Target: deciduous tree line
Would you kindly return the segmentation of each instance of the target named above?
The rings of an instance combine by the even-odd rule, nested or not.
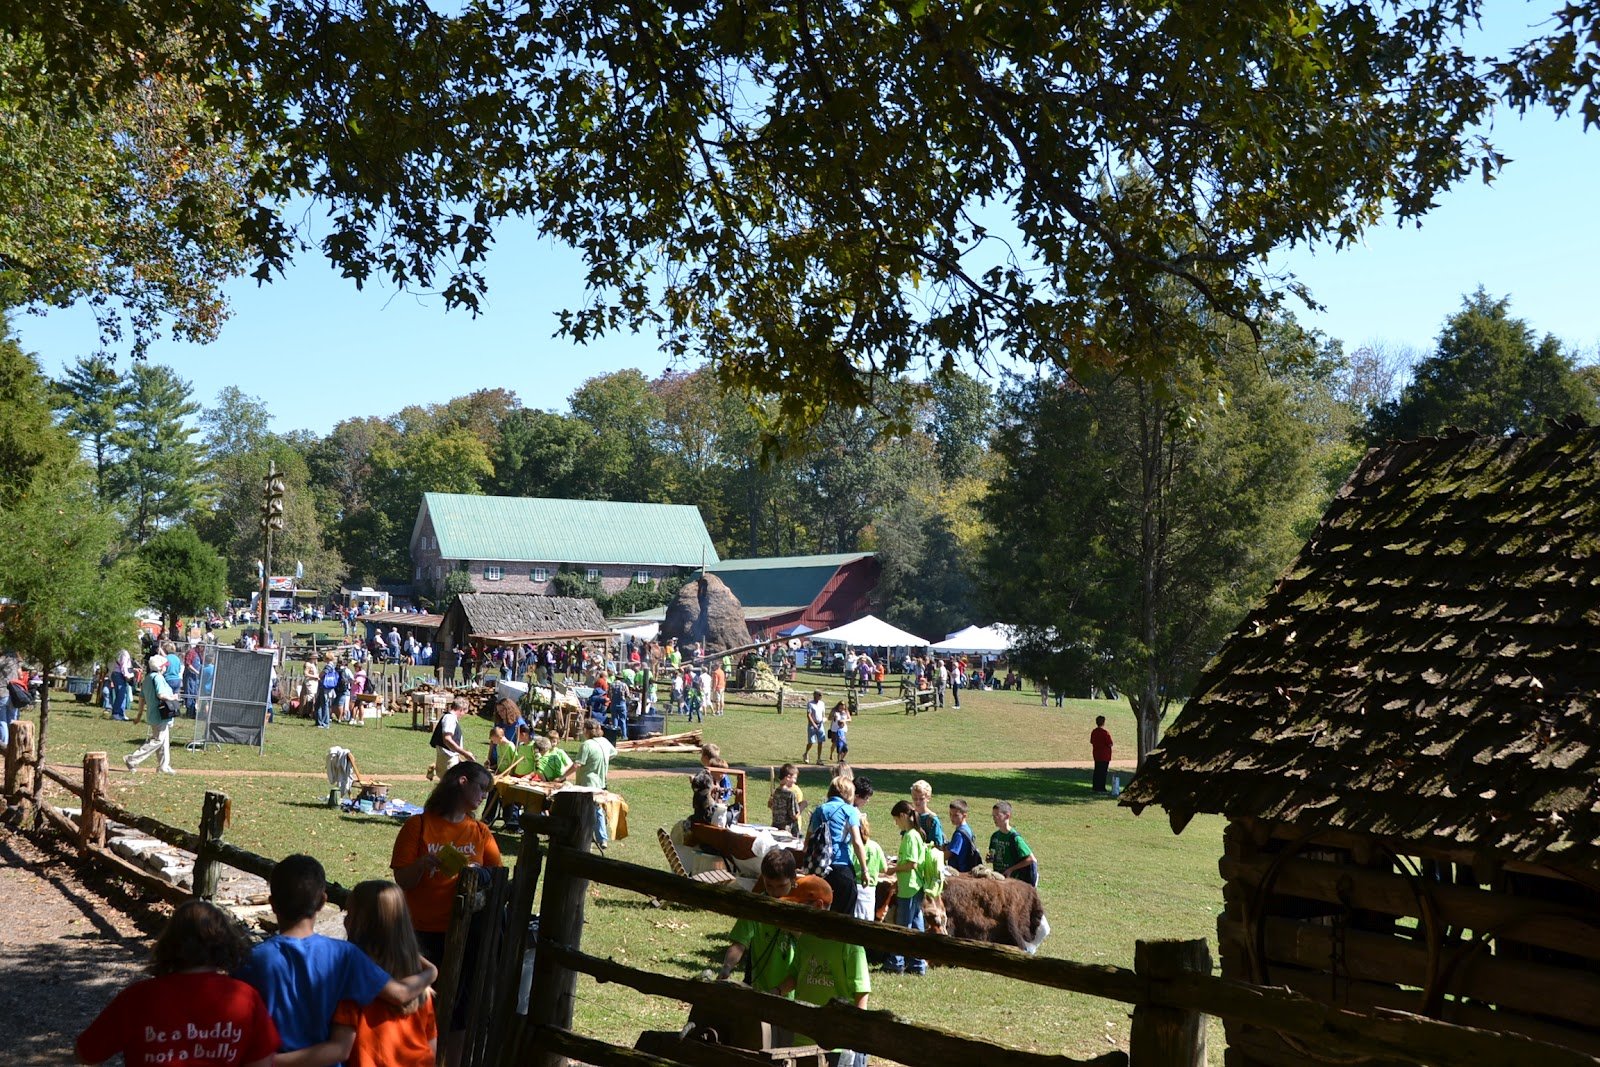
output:
[[[275,558],[300,562],[309,585],[413,580],[408,542],[422,494],[431,491],[688,503],[698,506],[723,557],[878,551],[884,568],[878,608],[900,624],[934,638],[980,617],[1018,625],[1025,672],[1058,690],[1122,692],[1138,714],[1142,750],[1237,619],[1291,558],[1366,443],[1462,428],[1491,433],[1538,431],[1546,417],[1595,416],[1596,375],[1565,346],[1511,315],[1508,302],[1477,291],[1445,323],[1434,351],[1397,375],[1371,350],[1347,356],[1339,345],[1277,318],[1257,335],[1192,298],[1185,302],[1206,347],[1184,351],[1162,375],[1035,373],[1007,376],[997,388],[957,372],[927,384],[900,382],[885,410],[832,406],[800,437],[767,434],[774,402],[726,391],[709,368],[649,379],[634,369],[594,377],[571,395],[567,414],[526,407],[509,388],[342,422],[326,434],[271,432],[265,405],[231,387],[203,407],[174,369],[135,361],[124,372],[102,358],[81,359],[57,383],[44,382],[33,359],[6,342],[11,417],[0,431],[0,450],[14,474],[0,490],[7,509],[44,506],[40,485],[70,508],[98,514],[101,568],[128,576],[147,602],[180,613],[219,599],[223,583],[240,594],[255,586],[260,478],[272,462],[289,483],[286,523]]]

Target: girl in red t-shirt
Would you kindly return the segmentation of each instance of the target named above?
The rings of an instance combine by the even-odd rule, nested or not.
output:
[[[432,1067],[436,1059],[437,1028],[431,994],[426,994],[398,1009],[380,998],[363,1007],[351,1001],[342,1001],[334,1012],[332,1040],[346,1045],[342,1060],[347,1067]],[[404,979],[421,969],[421,953],[403,891],[393,882],[375,880],[359,883],[351,892],[346,905],[345,924],[348,940],[362,949],[385,970]]]
[[[192,899],[179,906],[152,948],[151,977],[121,991],[77,1039],[76,1053],[80,1063],[101,1064],[121,1052],[127,1067],[202,1063],[227,1067],[271,1067],[280,1038],[262,999],[250,985],[228,976],[247,955],[247,949],[227,915],[209,902]]]

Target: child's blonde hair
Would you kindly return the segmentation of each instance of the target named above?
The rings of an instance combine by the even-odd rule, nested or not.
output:
[[[412,924],[404,892],[395,883],[384,880],[369,880],[358,884],[351,890],[346,905],[345,927],[349,941],[359,947],[393,978],[402,981],[420,971],[422,954]],[[420,1005],[420,997],[403,1006],[402,1011],[409,1014]]]
[[[931,798],[933,790],[931,784],[925,780],[917,780],[912,783],[910,787],[910,792],[913,797],[922,796],[926,798]]]

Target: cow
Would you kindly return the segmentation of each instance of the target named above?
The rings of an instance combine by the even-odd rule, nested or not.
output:
[[[927,929],[931,932],[1019,948],[1034,954],[1051,931],[1036,888],[1016,879],[970,874],[953,874],[946,878],[942,897],[924,897],[924,918]],[[876,918],[883,922],[895,892],[895,880],[888,876],[878,883]]]

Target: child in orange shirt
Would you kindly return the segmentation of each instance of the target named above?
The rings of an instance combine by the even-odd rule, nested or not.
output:
[[[333,1018],[332,1040],[343,1046],[342,1059],[346,1067],[433,1067],[436,1059],[437,1029],[431,993],[427,993],[397,1009],[380,998],[363,1007],[352,1001],[340,1001]],[[360,883],[351,892],[346,906],[345,925],[348,939],[392,975],[407,977],[420,969],[421,954],[403,892],[394,882],[374,880]]]

